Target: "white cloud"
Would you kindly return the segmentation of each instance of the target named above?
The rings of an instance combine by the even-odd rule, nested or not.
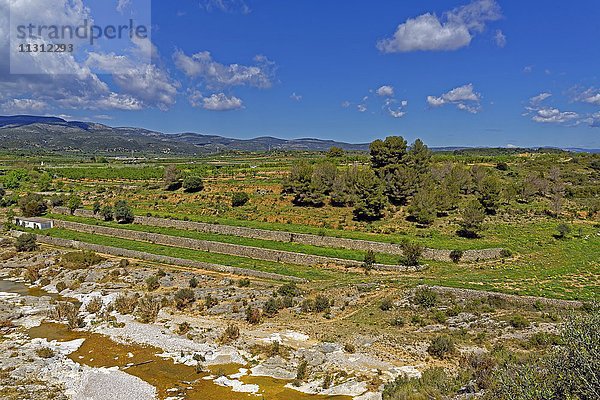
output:
[[[368,110],[366,106],[362,104],[358,104],[360,105],[357,105],[357,110],[362,113],[367,111]]]
[[[391,98],[387,98],[382,108],[388,115],[394,118],[400,118],[406,115],[406,108],[408,104],[407,100],[398,101],[398,100]]]
[[[235,86],[250,86],[260,88],[269,88],[272,86],[275,67],[274,63],[267,59],[265,56],[259,55],[254,58],[256,65],[251,66],[247,66],[236,64],[227,65],[216,62],[208,51],[201,52],[188,56],[181,51],[176,51],[173,56],[176,66],[186,74],[189,78],[201,78],[209,88],[223,88]]]
[[[399,25],[393,37],[381,40],[377,44],[377,48],[384,53],[390,53],[420,51],[446,51],[455,50],[469,45],[475,34],[483,31],[487,22],[497,20],[502,17],[500,8],[495,0],[476,0],[469,4],[446,12],[440,19],[434,14],[428,13],[407,20]]]
[[[243,108],[243,103],[241,99],[234,96],[229,97],[223,93],[218,93],[212,94],[208,97],[204,97],[198,90],[191,90],[189,98],[190,104],[194,107],[200,107],[206,110],[213,111],[229,111]]]
[[[570,122],[580,117],[576,112],[563,112],[558,109],[549,107],[544,107],[533,111],[532,120],[536,122],[545,123],[563,123]]]
[[[223,93],[219,93],[217,94],[213,94],[209,97],[203,99],[203,108],[207,110],[216,111],[225,111],[239,109],[243,107],[243,103],[242,100],[234,96],[228,97]]]
[[[392,86],[388,85],[383,85],[376,90],[376,94],[383,97],[390,97],[394,96],[394,89]]]
[[[585,90],[578,93],[574,96],[574,100],[576,101],[594,105],[600,105],[600,90],[593,88],[589,88]]]
[[[213,11],[220,11],[230,13],[238,13],[247,14],[251,12],[251,10],[244,0],[200,0],[200,7],[210,12]]]
[[[7,58],[0,57],[0,101],[4,108],[10,107],[14,110],[20,108],[35,111],[46,109],[138,110],[148,107],[157,107],[163,110],[174,104],[179,84],[171,79],[167,71],[149,63],[152,57],[158,58],[158,52],[149,40],[131,41],[131,47],[123,50],[123,54],[93,52],[87,53],[65,53],[51,57],[31,57],[27,62],[35,63],[46,73],[33,75],[9,74]],[[77,26],[85,19],[93,21],[93,16],[80,0],[32,0],[12,2],[11,12],[21,20],[28,20],[30,16],[39,14],[39,9],[45,9],[44,19],[57,24]],[[8,0],[0,0],[0,33],[8,32],[8,20],[2,16],[8,14]],[[8,53],[6,37],[0,34],[0,54]],[[105,80],[98,75],[99,72],[109,74],[109,79]],[[125,6],[127,2],[120,1],[118,5]],[[82,56],[75,58],[75,54]]]
[[[348,101],[344,101],[341,103],[341,107],[343,108],[347,108],[350,107],[351,103]]]
[[[501,30],[497,30],[495,35],[494,38],[495,41],[497,45],[498,46],[502,48],[506,46],[507,42],[506,36],[504,34]]]
[[[533,70],[533,66],[531,65],[527,66],[526,65],[523,69],[523,72],[529,74],[527,73],[531,73]]]
[[[532,106],[536,106],[538,105],[545,100],[552,96],[552,94],[548,92],[543,92],[536,96],[532,97],[529,99],[530,103]]]
[[[297,94],[294,92],[290,95],[290,99],[291,99],[298,102],[302,100],[302,95]]]
[[[481,95],[473,90],[474,88],[472,84],[467,84],[453,89],[439,96],[427,96],[427,103],[432,107],[440,107],[449,104],[455,105],[459,110],[463,110],[472,113],[476,113],[480,111],[480,107]]]
[[[3,103],[0,107],[4,112],[11,113],[35,112],[39,112],[44,110],[47,108],[47,104],[43,101],[32,99],[13,99]]]

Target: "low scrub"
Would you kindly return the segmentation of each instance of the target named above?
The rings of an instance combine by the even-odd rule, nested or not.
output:
[[[61,256],[59,263],[61,267],[69,269],[78,269],[87,268],[100,263],[106,259],[91,251],[85,251],[80,251],[70,252],[65,254]]]

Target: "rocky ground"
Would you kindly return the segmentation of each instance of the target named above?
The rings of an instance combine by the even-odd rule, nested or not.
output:
[[[202,379],[230,389],[235,393],[261,393],[263,389],[256,379],[267,377],[279,379],[289,390],[301,394],[342,395],[359,400],[380,400],[384,384],[399,376],[419,377],[424,368],[435,365],[456,371],[461,355],[487,351],[498,344],[526,347],[532,336],[540,332],[554,332],[560,319],[552,310],[528,310],[527,322],[511,320],[514,310],[489,300],[472,303],[450,298],[430,308],[414,302],[415,293],[376,283],[327,288],[327,304],[318,305],[317,290],[308,285],[292,292],[280,289],[281,284],[222,276],[106,258],[87,266],[65,261],[64,251],[45,249],[31,253],[15,253],[10,241],[0,242],[0,279],[4,282],[21,281],[33,286],[28,289],[0,291],[0,397],[10,399],[118,399],[166,397],[161,390],[139,376],[128,373],[127,366],[97,366],[78,352],[91,333],[105,335],[115,343],[156,348],[157,357],[204,372]],[[85,337],[78,339],[31,338],[27,330],[51,321],[67,324]],[[442,332],[459,339],[453,356],[435,358],[428,352],[432,338]],[[169,399],[185,398],[185,388],[168,388]],[[61,303],[74,300],[74,316]],[[214,373],[222,366],[224,372]]]

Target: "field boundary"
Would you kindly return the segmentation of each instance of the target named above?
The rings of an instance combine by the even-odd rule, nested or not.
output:
[[[548,306],[563,308],[579,308],[584,304],[580,301],[574,300],[566,300],[549,298],[533,296],[508,294],[504,293],[464,288],[457,288],[445,286],[439,286],[423,285],[419,287],[427,287],[441,294],[450,294],[458,296],[462,299],[466,299],[499,298],[506,301],[523,305],[534,306],[538,303]]]
[[[283,242],[296,243],[308,245],[364,251],[370,250],[375,252],[403,256],[402,246],[398,244],[317,235],[300,233],[296,233],[226,225],[152,217],[142,216],[135,216],[134,223],[141,225],[199,231],[201,232]],[[490,248],[488,249],[466,250],[462,252],[461,261],[465,262],[486,260],[500,258],[503,248]],[[426,259],[446,262],[451,261],[451,250],[425,248],[422,257]],[[102,216],[95,214],[90,210],[78,209],[72,214],[67,207],[54,207],[53,212],[60,214],[77,216],[98,219],[102,219]]]
[[[98,253],[121,257],[129,258],[161,263],[201,269],[209,271],[266,279],[302,283],[309,282],[306,279],[273,273],[203,262],[161,255],[109,246],[100,245],[73,240],[58,238],[44,235],[36,234],[36,240],[40,243],[62,247],[94,251]],[[11,235],[18,237],[25,232],[17,231],[11,231]]]
[[[308,266],[323,265],[331,264],[340,266],[355,267],[359,268],[364,264],[360,261],[299,253],[280,250],[266,249],[257,247],[204,240],[133,230],[115,228],[61,220],[53,220],[55,227],[86,233],[97,234],[175,247],[179,247],[208,252],[231,255],[261,260]],[[373,269],[385,271],[406,272],[414,272],[423,268],[398,265],[373,264]]]

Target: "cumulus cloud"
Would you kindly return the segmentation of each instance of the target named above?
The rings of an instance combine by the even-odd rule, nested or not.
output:
[[[571,124],[576,125],[580,123],[580,116],[578,113],[570,111],[561,111],[560,109],[542,104],[546,100],[552,96],[552,94],[548,92],[543,92],[529,99],[529,105],[525,107],[526,111],[523,115],[526,116],[530,116],[532,121],[540,123],[561,124]]]
[[[394,89],[392,86],[388,85],[383,85],[376,90],[376,94],[383,97],[390,97],[394,96]]]
[[[360,104],[358,105],[357,106],[357,110],[362,113],[367,111],[368,109],[365,104]]]
[[[404,100],[400,101],[396,100],[397,99],[387,98],[383,106],[383,110],[390,116],[394,118],[400,118],[406,116],[406,108],[408,105],[408,101]]]
[[[228,96],[223,93],[214,93],[207,97],[203,96],[199,90],[191,90],[189,98],[190,104],[194,107],[199,107],[211,111],[229,111],[243,108],[243,103],[241,99],[234,96]]]
[[[350,107],[351,103],[348,101],[344,101],[341,103],[341,107],[343,108],[347,108]]]
[[[68,109],[115,110],[140,110],[147,107],[157,107],[163,110],[174,104],[179,84],[169,77],[169,72],[150,62],[153,57],[158,58],[158,52],[149,40],[131,41],[129,48],[123,50],[121,54],[96,52],[55,54],[51,57],[30,57],[22,62],[35,63],[44,74],[26,75],[10,74],[7,57],[0,57],[0,103],[4,110],[36,112],[61,108]],[[34,13],[39,13],[40,7],[45,10],[44,18],[55,23],[75,26],[85,19],[93,20],[93,16],[81,1],[61,0],[35,0],[28,2],[13,2],[11,9],[12,14],[20,19],[27,20]],[[0,32],[7,35],[0,34],[0,53],[8,54],[7,42],[8,21],[5,17],[8,13],[8,0],[0,0]],[[100,73],[108,74],[110,79],[100,78]],[[127,2],[122,1],[117,4],[125,5]],[[31,5],[39,1],[39,6]]]
[[[223,88],[235,86],[248,86],[260,88],[269,88],[272,86],[275,67],[274,63],[267,59],[265,56],[259,55],[254,57],[255,65],[249,66],[237,64],[226,65],[215,61],[212,57],[211,53],[207,51],[197,53],[190,56],[178,50],[173,55],[175,65],[190,78],[201,78],[209,88]]]
[[[432,107],[440,107],[449,104],[455,105],[459,110],[463,110],[472,113],[476,113],[480,111],[480,107],[481,95],[473,90],[474,88],[472,84],[467,84],[453,89],[439,96],[427,96],[427,103]]]
[[[533,111],[532,120],[536,122],[547,123],[562,123],[571,122],[580,116],[575,112],[563,112],[556,108],[548,107],[544,107]]]
[[[242,100],[234,96],[228,97],[223,93],[219,93],[217,94],[213,94],[209,97],[203,99],[203,108],[207,110],[218,111],[225,111],[239,109],[243,107]]]
[[[476,0],[469,4],[444,13],[441,18],[430,12],[407,20],[398,26],[393,37],[381,40],[377,43],[377,47],[381,52],[390,53],[420,51],[449,51],[468,46],[475,35],[483,31],[487,22],[497,20],[502,17],[501,10],[495,0]]]
[[[298,94],[294,92],[290,95],[290,99],[297,102],[301,101],[303,97],[301,97],[303,96]]]

